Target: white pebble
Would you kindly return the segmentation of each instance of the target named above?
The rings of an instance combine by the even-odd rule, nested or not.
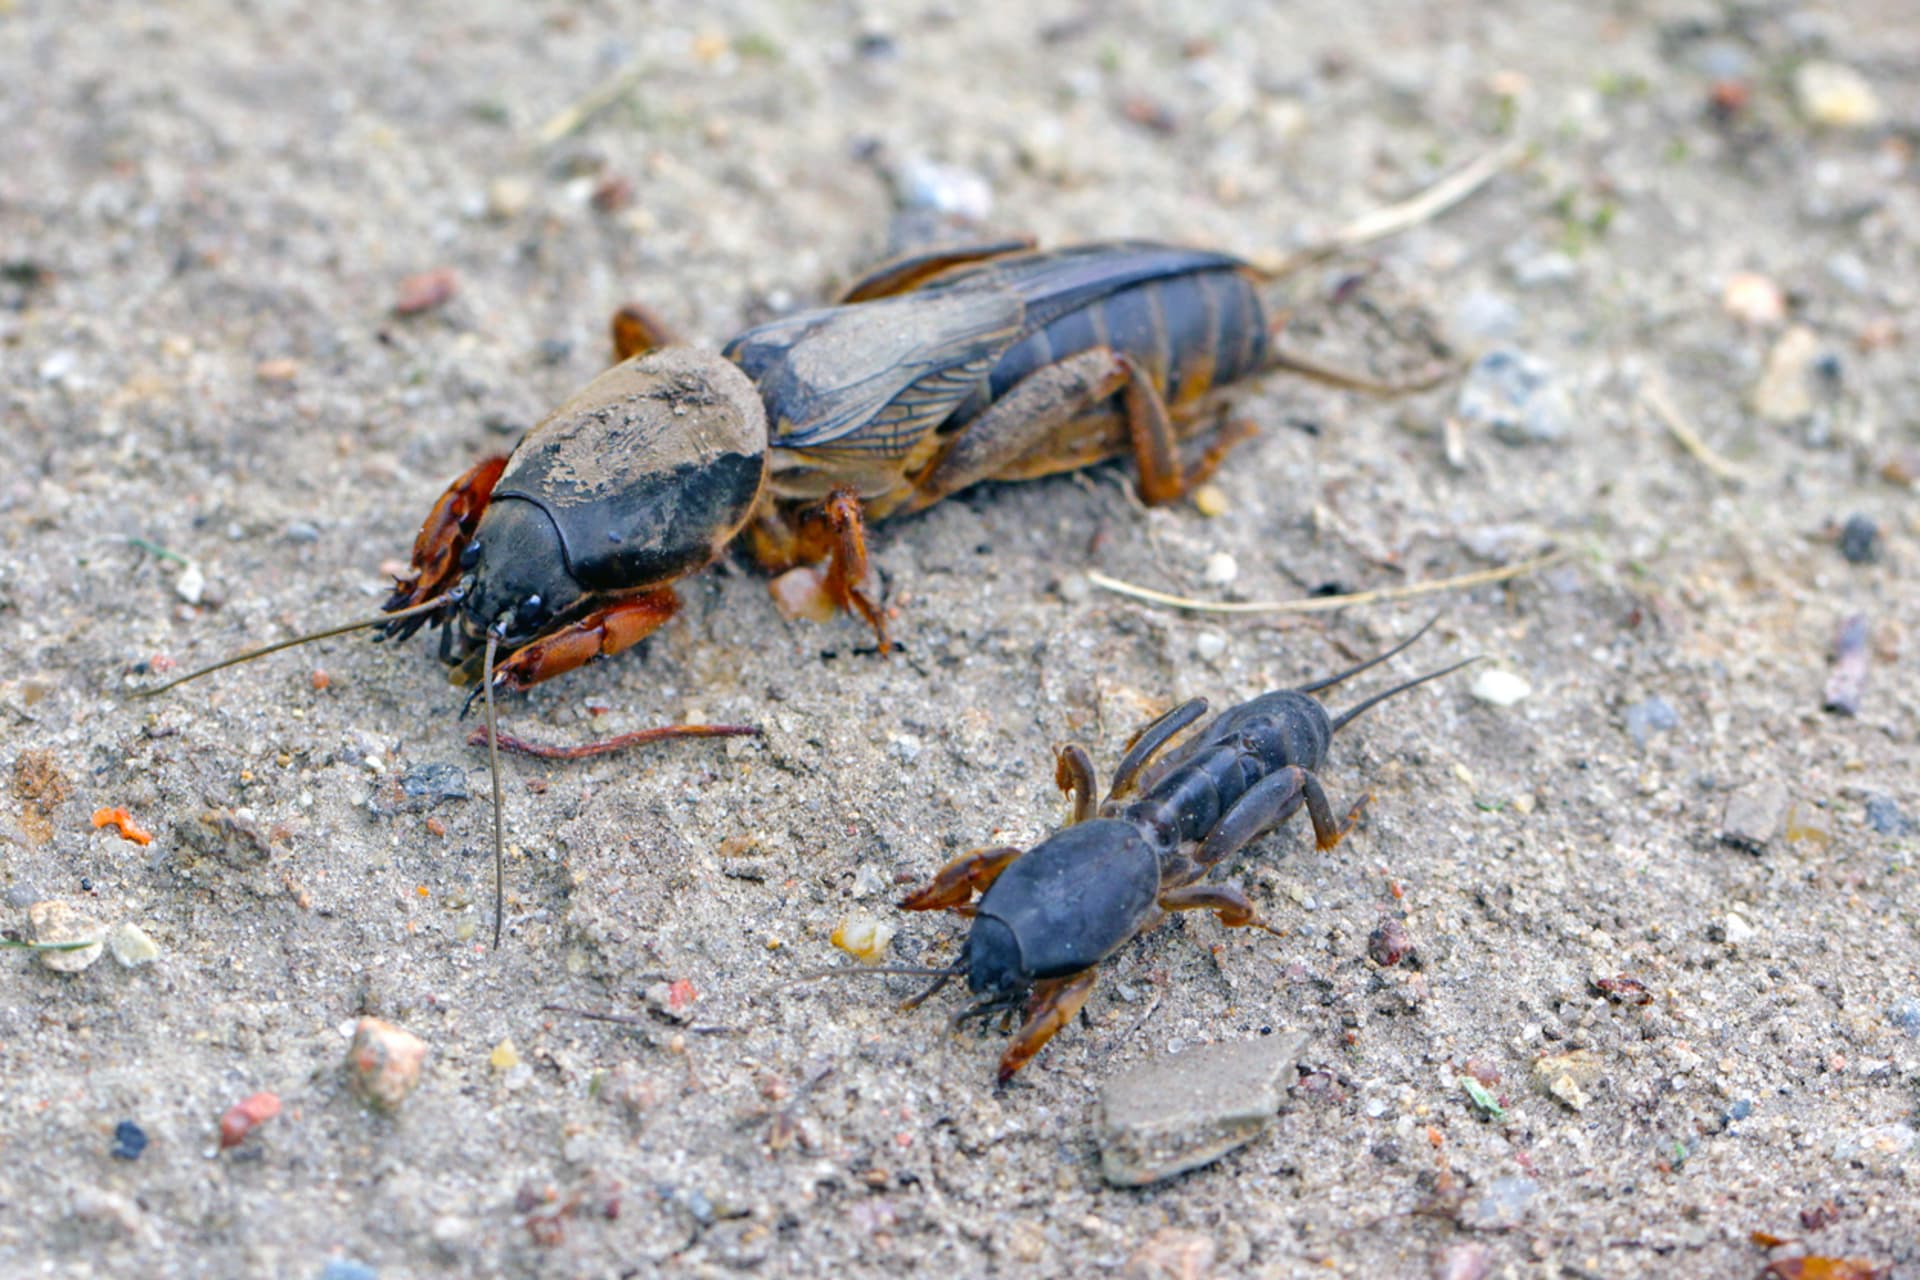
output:
[[[1222,551],[1211,554],[1206,562],[1203,575],[1206,583],[1213,586],[1224,586],[1234,581],[1238,572],[1237,560],[1230,553]]]
[[[113,929],[106,940],[114,957],[123,967],[132,968],[152,963],[159,957],[160,951],[154,940],[133,922],[122,922]]]
[[[1226,637],[1218,631],[1208,630],[1197,633],[1194,639],[1194,651],[1204,661],[1213,662],[1225,652],[1227,645]]]
[[[1497,706],[1512,706],[1530,695],[1532,687],[1525,679],[1514,673],[1496,669],[1487,669],[1480,672],[1471,683],[1470,692],[1476,699]]]
[[[1813,123],[1834,128],[1855,129],[1871,126],[1881,119],[1883,111],[1873,86],[1855,69],[1843,64],[1828,62],[1809,62],[1801,66],[1795,74],[1794,87],[1802,112]]]
[[[181,572],[175,582],[175,589],[178,596],[189,604],[198,604],[202,598],[205,586],[204,574],[197,564],[189,563]]]
[[[1754,926],[1737,913],[1729,912],[1725,919],[1724,926],[1726,941],[1730,944],[1738,946],[1751,941],[1757,932]]]

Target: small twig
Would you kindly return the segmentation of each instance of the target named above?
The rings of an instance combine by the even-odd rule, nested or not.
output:
[[[1744,483],[1748,478],[1743,470],[1720,455],[1700,436],[1661,385],[1650,382],[1641,388],[1641,400],[1663,424],[1678,443],[1705,468],[1718,477],[1731,483]]]
[[[1431,220],[1471,196],[1524,152],[1521,143],[1511,142],[1488,153],[1407,200],[1370,211],[1338,231],[1326,241],[1297,252],[1259,261],[1256,268],[1269,277],[1280,277],[1318,261]]]
[[[531,742],[503,732],[498,735],[498,746],[504,752],[554,760],[575,760],[593,757],[669,739],[690,738],[758,736],[763,731],[757,726],[723,725],[678,725],[657,727],[620,735],[607,739],[569,747]],[[487,730],[479,727],[469,736],[468,745],[485,746],[488,740]]]
[[[1194,612],[1230,614],[1331,612],[1346,608],[1425,595],[1505,581],[1525,575],[1569,557],[1569,552],[1561,550],[1514,565],[1435,580],[1346,594],[1283,601],[1213,602],[1183,597],[1128,583],[1089,569],[1087,579],[1096,587],[1138,600]]]
[[[632,90],[641,78],[642,72],[638,65],[629,64],[552,117],[534,135],[538,145],[547,146],[575,132],[594,116],[615,104]]]

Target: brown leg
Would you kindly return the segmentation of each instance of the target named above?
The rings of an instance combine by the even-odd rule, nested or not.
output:
[[[1235,418],[1222,414],[1212,438],[1198,459],[1186,467],[1185,480],[1188,493],[1210,480],[1230,452],[1240,444],[1258,434],[1258,427],[1246,418]]]
[[[929,469],[916,478],[912,496],[902,510],[918,511],[978,482],[990,478],[1041,449],[1063,427],[1118,392],[1127,382],[1129,363],[1107,348],[1094,348],[1037,369],[1005,393],[958,434]]]
[[[1098,784],[1093,764],[1086,750],[1077,744],[1068,744],[1056,750],[1056,784],[1062,792],[1072,796],[1073,804],[1070,825],[1075,825],[1093,818],[1096,812]]]
[[[896,258],[881,264],[854,281],[840,296],[839,303],[843,305],[896,295],[913,290],[934,276],[951,268],[1033,249],[1035,242],[1032,237],[1013,237],[1002,241],[937,249]]]
[[[825,581],[827,592],[841,608],[858,613],[874,631],[879,649],[884,654],[891,648],[883,616],[876,605],[859,586],[868,576],[869,567],[864,538],[864,523],[859,497],[851,489],[838,489],[828,496],[822,508],[835,540]]]
[[[383,607],[388,612],[425,602],[449,589],[461,574],[460,562],[508,459],[501,455],[482,460],[455,480],[437,500],[416,537],[412,553],[412,576],[396,580],[395,591]],[[407,619],[397,625],[395,634],[400,638],[410,635],[425,619]]]
[[[1131,360],[1121,356],[1128,379],[1123,394],[1124,415],[1137,469],[1137,486],[1140,499],[1148,505],[1160,505],[1177,500],[1189,490],[1191,484],[1183,473],[1177,446],[1177,439],[1164,398],[1147,373]]]
[[[1231,883],[1213,884],[1202,883],[1168,890],[1158,897],[1158,904],[1167,911],[1196,910],[1213,910],[1221,924],[1227,927],[1253,927],[1284,937],[1284,933],[1270,925],[1258,912],[1239,885]]]
[[[1023,850],[1011,847],[975,849],[954,859],[941,869],[929,883],[898,902],[900,908],[906,910],[950,909],[961,915],[973,915],[971,901],[976,893],[984,893],[1002,871],[1022,854]]]
[[[1097,969],[1089,969],[1069,977],[1040,982],[1035,985],[1026,1007],[1026,1019],[1002,1057],[998,1068],[997,1083],[1003,1086],[1083,1007],[1097,980]]]
[[[1179,705],[1150,723],[1135,736],[1117,767],[1109,791],[1109,800],[1132,790],[1140,774],[1173,738],[1205,714],[1209,704],[1205,699],[1196,698]]]
[[[1297,766],[1289,766],[1256,783],[1216,824],[1196,853],[1196,861],[1203,867],[1212,867],[1278,825],[1305,804],[1315,829],[1317,847],[1324,851],[1335,847],[1354,826],[1371,796],[1363,796],[1340,822],[1336,820],[1325,792],[1315,775]]]
[[[678,601],[671,588],[663,588],[615,602],[555,632],[522,646],[494,667],[495,688],[516,692],[581,666],[594,658],[616,654],[638,642],[669,620],[678,609]]]
[[[610,323],[610,334],[616,363],[659,348],[677,344],[678,338],[671,328],[650,309],[639,303],[627,303],[615,313]]]

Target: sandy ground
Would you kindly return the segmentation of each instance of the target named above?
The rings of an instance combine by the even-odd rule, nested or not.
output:
[[[150,934],[158,963],[57,974],[22,950],[0,965],[0,1272],[137,1275],[1093,1274],[1747,1276],[1800,1248],[1920,1276],[1920,926],[1916,538],[1920,21],[1912,6],[1043,4],[795,5],[307,4],[0,2],[0,391],[6,933],[46,899]],[[702,345],[818,298],[886,249],[898,191],[1055,242],[1138,234],[1256,254],[1300,246],[1511,137],[1531,158],[1439,222],[1311,271],[1275,292],[1299,350],[1386,370],[1424,335],[1539,362],[1531,417],[1498,430],[1459,388],[1385,404],[1274,379],[1243,406],[1260,431],[1219,477],[1225,512],[1141,508],[1124,467],[975,491],[875,534],[903,654],[878,660],[855,624],[783,622],[754,572],[724,564],[684,584],[685,613],[646,646],[507,704],[513,730],[558,741],[689,719],[756,722],[766,735],[569,766],[509,765],[509,938],[492,952],[486,775],[427,647],[335,639],[143,704],[122,697],[155,672],[371,611],[434,495],[602,366],[606,314],[642,297]],[[956,996],[900,1016],[909,978],[794,986],[853,913],[896,924],[895,959],[940,963],[962,936],[952,920],[897,917],[889,896],[975,843],[1033,841],[1060,821],[1050,748],[1077,737],[1106,765],[1145,716],[1194,693],[1225,703],[1324,673],[1442,612],[1442,623],[1394,672],[1479,653],[1532,688],[1510,707],[1476,699],[1468,672],[1375,711],[1335,745],[1335,800],[1374,793],[1368,824],[1328,855],[1295,826],[1256,845],[1241,873],[1284,939],[1184,918],[1121,953],[1080,1018],[1004,1093],[990,1083],[1002,1038],[945,1031]],[[1287,1027],[1310,1034],[1302,1082],[1269,1133],[1210,1168],[1137,1192],[1101,1180],[1093,1129],[1100,1085],[1167,1049]],[[1552,547],[1571,558],[1512,585],[1307,619],[1181,615],[1092,589],[1087,570],[1217,600],[1389,586],[1514,562]],[[346,1090],[346,1033],[362,1014],[402,1024],[431,1047],[418,1091],[390,1118]],[[1824,711],[1837,626],[1864,616],[1866,676],[1854,716]],[[264,1089],[285,1109],[222,1155],[221,1112]],[[397,318],[402,279],[439,268],[458,279],[451,302]],[[471,793],[424,810],[393,803],[437,764]],[[1384,917],[1402,917],[1416,956],[1382,970],[1366,941]],[[1856,514],[1878,528],[1870,560],[1844,557],[1836,531]],[[89,824],[114,805],[155,833],[143,848]],[[1822,62],[1859,72],[1874,99],[1819,88]],[[640,1015],[631,1028],[542,1011],[550,1002]],[[110,1155],[123,1120],[150,1140],[135,1161]],[[550,140],[542,126],[580,102],[599,107]],[[1707,445],[1683,449],[1662,402]]]

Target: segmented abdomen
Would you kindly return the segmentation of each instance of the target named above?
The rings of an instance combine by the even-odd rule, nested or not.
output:
[[[1000,356],[984,385],[961,405],[944,427],[956,431],[1027,376],[1059,359],[1104,346],[1133,359],[1148,375],[1174,411],[1190,405],[1212,390],[1258,371],[1267,357],[1267,337],[1263,308],[1250,280],[1236,269],[1215,267],[1139,282],[1058,316],[1021,339]]]

